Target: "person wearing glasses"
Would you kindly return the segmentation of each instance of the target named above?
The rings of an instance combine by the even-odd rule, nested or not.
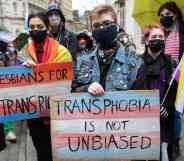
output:
[[[74,79],[75,85],[72,89],[73,92],[88,92],[93,95],[97,96],[99,95],[103,95],[105,91],[113,91],[126,90],[130,89],[136,77],[137,71],[142,62],[142,59],[136,55],[131,55],[133,54],[126,53],[124,48],[118,40],[117,37],[119,29],[117,22],[117,16],[114,10],[110,5],[103,4],[97,6],[91,11],[90,15],[90,19],[92,27],[92,35],[96,42],[97,47],[92,52],[87,55],[79,57],[77,60],[77,70],[73,72],[75,73],[75,81]]]
[[[23,63],[26,66],[31,67],[37,64],[44,64],[57,63],[68,62],[72,62],[72,57],[70,53],[65,47],[61,45],[47,34],[47,18],[44,13],[36,13],[38,14],[33,14],[29,16],[28,21],[28,25],[31,39],[28,45],[27,49],[27,53],[29,57],[28,60]],[[39,119],[34,119],[28,120],[28,125],[31,137],[32,137],[33,143],[35,147],[36,148],[38,161],[52,161],[51,139],[50,134],[50,119],[48,118],[37,118]]]

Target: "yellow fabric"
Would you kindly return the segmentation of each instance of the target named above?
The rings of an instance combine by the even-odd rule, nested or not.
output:
[[[180,63],[179,71],[180,71],[178,86],[176,98],[176,103],[175,101],[176,108],[179,108],[179,106],[183,106],[184,105],[180,105],[180,104],[182,100],[180,100],[184,98],[183,95],[184,97],[184,71],[183,73],[184,67],[184,57],[183,55]]]
[[[72,62],[72,57],[69,51],[65,47],[61,45],[55,40],[53,38],[47,37],[44,43],[44,47],[43,48],[44,50],[42,58],[42,63],[46,64],[49,63],[53,63],[68,62]],[[35,62],[38,62],[37,59],[35,48],[35,46],[34,42],[30,42],[32,43],[28,44],[27,52],[32,60]]]
[[[132,15],[135,20],[141,28],[142,32],[144,28],[147,25],[158,23],[159,23],[159,16],[157,16],[157,13],[161,5],[167,2],[172,1],[170,0],[134,0],[134,7]],[[178,6],[181,10],[182,11],[184,11],[184,1],[182,0],[174,0]]]
[[[57,51],[56,49],[57,52],[56,57],[51,61],[55,63],[64,62],[68,62],[72,61],[72,57],[70,53],[65,47],[58,44]]]

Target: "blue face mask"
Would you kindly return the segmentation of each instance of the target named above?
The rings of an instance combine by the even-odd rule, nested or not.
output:
[[[116,24],[111,24],[113,25],[110,25],[101,29],[99,29],[93,30],[93,36],[97,43],[98,44],[99,44],[100,49],[104,49],[107,50],[112,48],[113,47],[113,43],[116,38],[116,37],[118,33],[118,29]]]
[[[81,49],[85,49],[86,48],[86,44],[79,44],[79,48]]]

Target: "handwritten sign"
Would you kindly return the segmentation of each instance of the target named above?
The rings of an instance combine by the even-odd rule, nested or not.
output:
[[[73,160],[87,161],[121,160],[125,159],[134,160],[159,160],[160,150],[160,123],[159,119],[160,115],[159,96],[159,91],[123,91],[117,92],[105,93],[105,95],[100,97],[94,97],[84,93],[72,94],[64,96],[63,95],[52,98],[51,103],[51,128],[53,152],[54,161]]]
[[[65,63],[63,64],[50,64],[38,65],[32,68],[22,67],[13,67],[1,68],[0,73],[0,122],[23,120],[29,119],[49,116],[50,102],[50,97],[53,96],[69,93],[71,84],[72,76],[72,63]]]

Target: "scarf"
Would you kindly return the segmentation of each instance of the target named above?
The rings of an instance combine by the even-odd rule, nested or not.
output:
[[[32,60],[36,62],[37,63],[53,63],[68,62],[72,61],[72,60],[71,56],[69,52],[65,47],[61,45],[55,40],[54,39],[47,36],[44,42],[43,47],[43,51],[40,55],[40,52],[38,56],[38,53],[36,51],[36,44],[32,41],[28,46],[27,51]],[[41,54],[41,59],[40,57]]]

